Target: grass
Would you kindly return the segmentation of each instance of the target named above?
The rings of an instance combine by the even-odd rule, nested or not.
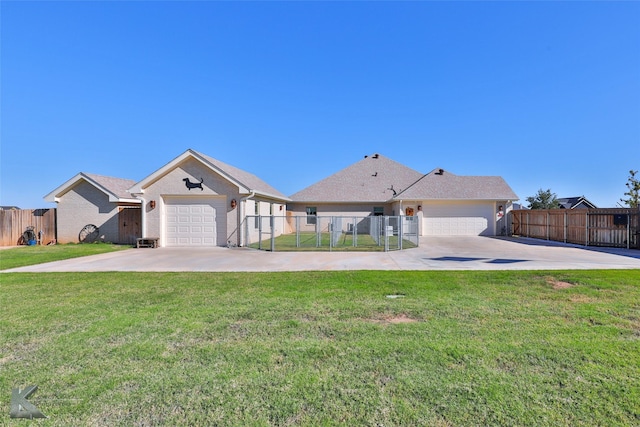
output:
[[[4,270],[14,268],[79,257],[104,253],[131,248],[131,246],[125,245],[118,245],[103,243],[95,243],[91,244],[73,244],[36,246],[22,246],[14,248],[0,250],[0,270]]]
[[[274,239],[275,251],[356,251],[383,252],[385,249],[383,236],[382,244],[378,245],[372,237],[368,234],[357,234],[356,241],[357,246],[354,246],[353,237],[352,233],[344,233],[335,246],[330,247],[330,233],[321,233],[321,239],[320,246],[317,245],[317,234],[314,232],[300,232],[300,246],[297,246],[297,241],[295,233],[280,235]],[[389,248],[393,250],[398,248],[398,236],[389,236]],[[413,242],[403,239],[403,249],[415,248],[417,246]],[[261,242],[262,249],[270,249],[271,245],[269,238]],[[249,244],[249,247],[256,249],[260,247],[260,242]]]
[[[40,388],[29,400],[48,416],[40,425],[251,425],[519,426],[631,426],[640,424],[640,270],[531,272],[367,272],[241,273],[8,273],[0,275],[0,406],[7,423],[11,388],[35,384]]]

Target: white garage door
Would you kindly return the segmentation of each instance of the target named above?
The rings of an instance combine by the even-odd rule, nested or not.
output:
[[[206,199],[166,199],[165,204],[165,236],[166,246],[216,246],[219,239],[220,228],[218,224],[224,221],[217,221],[217,215],[225,215],[225,198],[215,199],[208,198]],[[223,234],[222,241],[224,241],[224,229]]]
[[[494,224],[492,224],[493,212],[493,203],[483,204],[472,204],[452,203],[446,205],[424,206],[424,212],[423,227],[425,235],[437,236],[453,235],[451,236],[472,235],[494,235]]]

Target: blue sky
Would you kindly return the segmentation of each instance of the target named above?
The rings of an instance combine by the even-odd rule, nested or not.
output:
[[[49,207],[42,197],[80,171],[140,180],[190,148],[251,172],[289,196],[376,151],[425,174],[438,166],[458,175],[502,175],[523,201],[541,188],[553,190],[559,197],[583,195],[601,207],[614,207],[625,192],[629,169],[640,170],[640,2],[69,2],[1,2],[1,110],[0,205],[16,205],[24,208]]]

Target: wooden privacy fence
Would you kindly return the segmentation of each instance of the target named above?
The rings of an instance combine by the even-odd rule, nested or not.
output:
[[[11,246],[23,244],[21,237],[28,227],[32,227],[39,244],[45,245],[56,240],[56,208],[49,209],[17,210],[0,210],[0,246]]]
[[[578,209],[574,210],[560,209],[544,210],[540,209],[524,210],[515,210],[510,212],[511,231],[512,235],[550,240],[589,246],[598,246],[632,248],[640,249],[640,213],[638,209],[615,208],[611,209]]]

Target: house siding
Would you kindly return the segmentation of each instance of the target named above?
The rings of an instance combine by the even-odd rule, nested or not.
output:
[[[287,208],[291,216],[306,216],[306,207],[311,206],[317,208],[317,216],[351,216],[364,217],[373,215],[374,207],[384,207],[384,215],[392,215],[393,208],[387,203],[382,202],[378,203],[362,204],[359,205],[335,204],[307,202],[303,203],[299,203],[289,204]]]
[[[384,207],[384,216],[397,215],[390,204],[383,202],[379,202],[359,204],[346,204],[326,203],[305,202],[301,203],[292,203],[287,206],[290,217],[306,217],[306,207],[317,207],[317,216],[322,217],[336,216],[349,217],[365,217],[372,216],[374,211],[374,207]],[[315,231],[315,224],[306,224],[305,220],[299,223],[302,231]],[[290,218],[289,222],[293,231],[294,218]]]
[[[102,241],[117,243],[119,239],[118,228],[118,203],[110,202],[107,195],[86,181],[81,181],[61,197],[57,209],[57,239],[59,243],[78,243],[80,230],[87,224],[93,224],[99,228],[99,234]]]

